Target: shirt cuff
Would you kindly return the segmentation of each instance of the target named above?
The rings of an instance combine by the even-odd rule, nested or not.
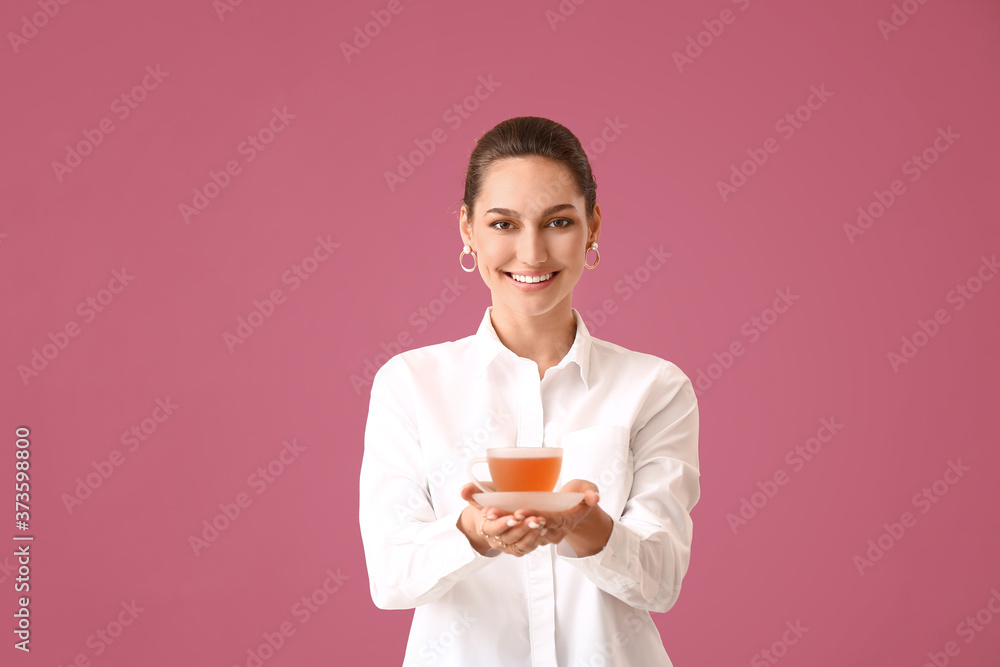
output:
[[[607,543],[601,551],[587,557],[578,557],[568,543],[564,540],[557,545],[556,554],[585,572],[599,578],[607,577],[609,572],[625,580],[638,581],[641,575],[639,564],[639,552],[640,540],[638,536],[617,520],[613,520],[613,527]]]
[[[433,567],[417,569],[418,575],[409,579],[401,586],[405,593],[415,598],[419,598],[436,588],[450,588],[454,583],[488,565],[502,552],[491,548],[485,555],[475,550],[463,532],[458,528],[457,523],[462,510],[458,510],[441,518],[424,527],[415,543],[429,547],[435,557],[428,559],[428,564],[433,563]]]

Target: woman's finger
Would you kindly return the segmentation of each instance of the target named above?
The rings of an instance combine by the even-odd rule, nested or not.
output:
[[[541,546],[541,537],[540,528],[530,528],[526,530],[521,538],[512,544],[511,549],[512,554],[519,557],[527,554],[533,551],[539,546]]]
[[[539,546],[537,542],[537,536],[529,534],[511,546],[511,554],[517,557],[520,557],[532,552]]]
[[[526,519],[513,515],[500,516],[491,523],[497,535],[502,536],[504,542],[511,543],[515,542],[523,537],[525,533],[531,530]]]
[[[517,515],[505,515],[492,520],[484,519],[482,526],[482,532],[486,537],[488,542],[495,548],[500,547],[517,555],[512,545],[517,545],[522,555],[537,547],[537,537],[544,525],[544,521],[541,517],[529,516],[521,518]]]
[[[520,531],[510,532],[513,528],[519,527],[519,522],[515,522],[513,526],[508,525],[509,521],[509,516],[501,516],[497,518],[491,519],[487,516],[483,521],[481,531],[486,537],[491,538],[495,541],[499,540],[505,543],[509,543],[514,538],[520,538],[521,534]]]
[[[557,544],[565,538],[568,533],[569,520],[560,513],[539,518],[546,522],[539,531],[541,545],[550,544]]]
[[[469,483],[464,485],[461,491],[461,498],[479,510],[482,506],[474,500],[473,495],[479,492],[479,489],[473,484]]]

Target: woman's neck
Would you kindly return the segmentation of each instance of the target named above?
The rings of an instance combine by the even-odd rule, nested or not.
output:
[[[576,322],[568,301],[565,306],[556,308],[542,315],[530,316],[499,308],[495,304],[491,312],[491,322],[501,342],[516,355],[537,362],[540,378],[547,369],[559,363],[572,347],[576,334]]]

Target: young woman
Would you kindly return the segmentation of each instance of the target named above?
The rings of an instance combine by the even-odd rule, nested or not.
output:
[[[692,532],[691,510],[699,498],[698,409],[691,381],[673,363],[593,338],[572,303],[573,291],[584,270],[597,267],[601,215],[590,165],[578,139],[564,126],[541,117],[517,117],[500,123],[481,138],[471,154],[460,215],[463,269],[477,267],[493,298],[475,334],[462,339],[403,352],[384,364],[373,381],[360,483],[360,522],[373,600],[382,609],[415,608],[404,665],[511,666],[671,665],[649,611],[665,612],[675,604],[689,561]],[[583,501],[565,512],[544,512],[528,507],[512,512],[477,504],[465,464],[491,447],[540,446],[562,447],[561,491],[583,492]]]

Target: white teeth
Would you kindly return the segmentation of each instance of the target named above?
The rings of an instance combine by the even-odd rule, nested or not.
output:
[[[554,273],[548,273],[538,276],[523,276],[515,274],[510,274],[514,280],[524,283],[536,283],[545,281],[551,279]]]

